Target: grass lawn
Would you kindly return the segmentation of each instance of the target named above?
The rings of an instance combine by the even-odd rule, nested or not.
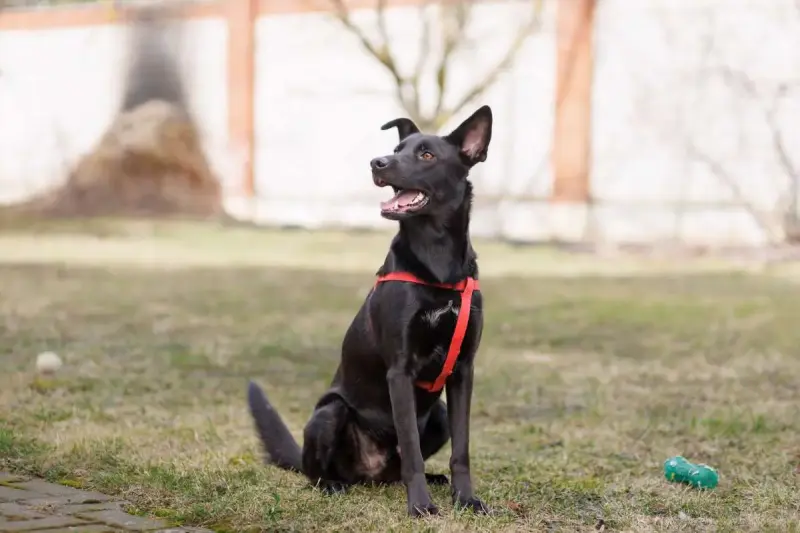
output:
[[[63,233],[14,231],[0,237],[0,468],[40,475],[58,482],[113,493],[133,502],[136,512],[223,531],[593,531],[602,518],[607,531],[799,531],[800,523],[800,343],[798,286],[787,277],[737,272],[710,265],[649,265],[626,259],[610,261],[479,242],[487,317],[478,363],[472,422],[472,461],[477,492],[497,511],[493,517],[479,517],[453,511],[446,487],[432,490],[444,516],[416,522],[406,518],[403,488],[359,488],[343,496],[327,497],[309,488],[302,477],[264,466],[245,403],[246,384],[251,377],[263,385],[298,437],[316,399],[325,390],[337,362],[342,334],[369,288],[388,241],[387,235],[312,234],[143,224],[72,229]],[[717,490],[705,493],[664,482],[663,459],[677,454],[718,467],[722,479]],[[36,379],[34,357],[44,349],[59,352],[66,364],[53,381]],[[448,448],[430,461],[432,471],[447,472]]]

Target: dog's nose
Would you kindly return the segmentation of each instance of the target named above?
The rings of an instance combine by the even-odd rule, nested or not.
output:
[[[371,160],[370,165],[373,170],[379,170],[385,168],[389,165],[389,159],[386,157],[379,157]]]

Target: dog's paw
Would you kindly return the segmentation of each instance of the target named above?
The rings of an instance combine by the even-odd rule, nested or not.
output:
[[[439,509],[435,504],[431,503],[425,504],[409,504],[409,516],[416,518],[421,517],[430,516],[434,516],[439,514]]]
[[[449,480],[447,476],[442,474],[426,474],[426,480],[428,484],[436,486],[443,485],[449,485]]]
[[[491,514],[491,509],[483,503],[480,499],[473,497],[474,498],[459,499],[455,501],[455,506],[460,509],[467,509],[471,510],[475,513],[480,514]]]
[[[346,493],[348,488],[346,484],[340,482],[332,481],[319,481],[318,487],[323,494],[327,495],[331,495],[342,494]]]

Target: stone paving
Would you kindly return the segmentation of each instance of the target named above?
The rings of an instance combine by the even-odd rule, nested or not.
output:
[[[166,522],[128,514],[122,511],[127,502],[102,494],[51,483],[38,479],[30,479],[0,471],[0,533],[18,532],[37,533],[117,533],[138,532],[161,533],[213,533],[209,530],[185,527],[171,528]]]

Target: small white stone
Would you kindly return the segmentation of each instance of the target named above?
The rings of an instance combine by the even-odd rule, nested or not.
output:
[[[50,374],[59,370],[63,364],[61,359],[55,352],[43,352],[38,355],[36,361],[36,367],[38,372],[42,374]]]

